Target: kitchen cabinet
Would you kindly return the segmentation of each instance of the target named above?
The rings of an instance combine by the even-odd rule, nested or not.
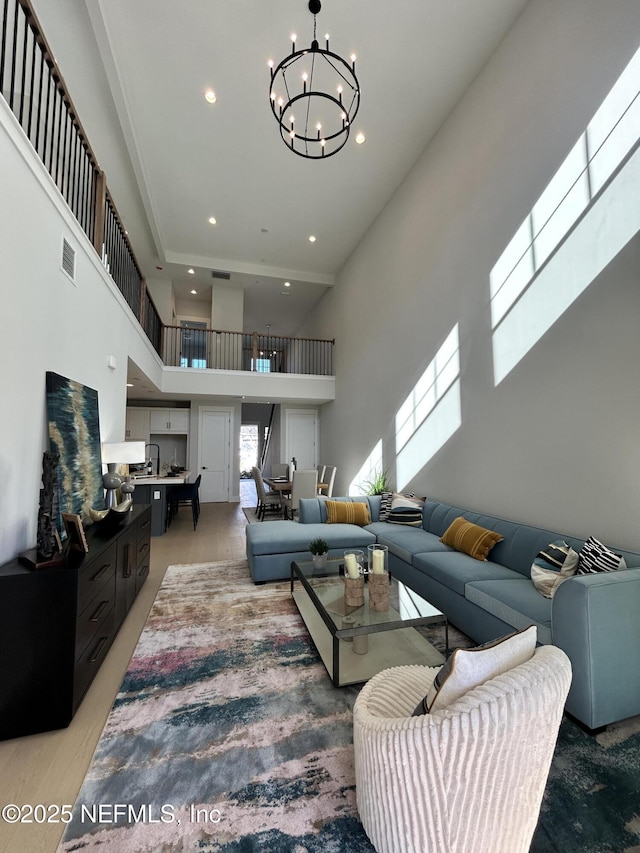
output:
[[[188,434],[189,430],[189,421],[190,409],[150,409],[149,430],[151,434],[156,433],[169,433]]]
[[[127,407],[126,412],[125,440],[142,440],[147,444],[149,443],[150,433],[150,410],[147,408]]]

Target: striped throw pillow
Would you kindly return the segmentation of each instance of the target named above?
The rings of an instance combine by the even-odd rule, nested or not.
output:
[[[371,524],[371,517],[369,507],[367,503],[359,502],[333,501],[328,500],[325,502],[327,513],[327,524],[340,523],[347,523],[362,526]]]
[[[421,498],[417,498],[412,494],[406,494],[392,493],[391,504],[386,520],[388,523],[418,527],[422,527],[422,515],[425,499]]]
[[[579,554],[578,567],[576,574],[581,575],[602,572],[609,572],[627,568],[624,558],[620,555],[613,552],[605,546],[598,540],[591,536],[585,543]]]
[[[388,523],[418,527],[422,527],[422,509],[415,507],[395,507],[390,510],[386,520]]]
[[[569,577],[576,573],[579,556],[564,540],[556,540],[539,552],[531,567],[531,579],[538,592],[547,598],[553,598],[560,584]]]
[[[493,531],[486,529],[467,520],[460,515],[451,524],[440,539],[443,543],[476,559],[486,561],[488,553],[496,544],[504,539],[502,535]]]
[[[388,520],[388,515],[391,508],[393,493],[391,492],[383,492],[381,496],[381,500],[379,514],[379,521],[384,521]]]

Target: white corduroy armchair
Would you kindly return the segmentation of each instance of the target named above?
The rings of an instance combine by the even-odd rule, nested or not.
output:
[[[377,853],[527,853],[535,829],[571,678],[569,658],[555,646],[541,646],[529,661],[475,688],[447,708],[428,715],[410,716],[432,683],[439,668],[408,666],[390,668],[373,677],[360,692],[354,706],[354,737],[357,805],[363,825]]]

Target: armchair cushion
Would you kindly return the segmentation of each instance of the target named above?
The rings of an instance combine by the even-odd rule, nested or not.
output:
[[[430,713],[446,708],[470,690],[503,673],[529,660],[535,651],[537,636],[536,626],[530,626],[524,630],[473,649],[456,649],[438,672],[427,694],[414,711],[414,716]]]

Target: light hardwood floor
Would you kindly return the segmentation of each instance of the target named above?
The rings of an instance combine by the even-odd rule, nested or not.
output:
[[[165,536],[152,538],[150,574],[126,619],[106,659],[70,725],[66,729],[0,742],[0,809],[7,804],[73,805],[91,760],[94,750],[150,609],[168,566],[180,563],[186,564],[245,558],[245,519],[242,506],[256,506],[254,481],[241,481],[241,503],[202,504],[200,520],[194,533],[189,508],[183,508]],[[63,823],[39,824],[8,824],[0,819],[0,853],[55,853],[65,827]]]

